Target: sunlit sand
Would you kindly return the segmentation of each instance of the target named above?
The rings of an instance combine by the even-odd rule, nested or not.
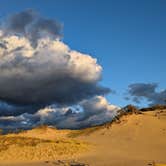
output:
[[[117,166],[143,166],[155,164],[155,166],[165,166],[166,160],[165,156],[166,152],[166,111],[158,111],[145,112],[138,114],[124,115],[119,121],[115,121],[113,124],[109,123],[104,125],[80,130],[59,130],[45,126],[37,128],[17,134],[9,134],[6,136],[1,136],[1,148],[0,155],[1,165],[5,166],[5,164],[16,162],[17,166],[21,161],[21,165],[48,165],[58,160],[71,160],[78,161],[82,163],[86,163],[93,166],[108,166],[112,165]]]

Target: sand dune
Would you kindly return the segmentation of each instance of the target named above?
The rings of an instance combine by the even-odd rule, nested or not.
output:
[[[39,128],[17,134],[10,134],[6,137],[12,137],[14,136],[26,138],[32,138],[38,139],[43,141],[49,140],[52,142],[44,142],[34,147],[30,147],[26,152],[27,147],[17,147],[17,148],[12,145],[7,151],[0,152],[0,156],[1,163],[0,165],[6,166],[12,165],[11,160],[16,161],[17,157],[22,155],[22,153],[18,153],[18,151],[26,151],[24,159],[23,163],[15,163],[15,165],[26,166],[33,166],[56,165],[55,161],[59,159],[62,160],[66,159],[71,160],[75,160],[80,162],[89,164],[91,166],[145,166],[150,165],[153,160],[156,164],[156,166],[164,166],[166,163],[166,110],[162,111],[156,110],[157,111],[145,112],[142,114],[136,114],[126,115],[122,117],[119,122],[115,122],[112,124],[107,124],[102,126],[89,128],[87,129],[77,131],[67,130],[58,130],[51,128]],[[28,156],[29,153],[36,156],[32,163],[27,163],[26,158],[29,159]],[[58,149],[57,147],[50,151],[47,149],[52,149],[52,146],[55,146],[57,140],[63,140],[70,141],[65,144],[65,142],[59,142]],[[57,153],[61,149],[65,149],[65,153],[62,155]],[[13,153],[14,153],[16,157],[8,158],[6,157]],[[44,153],[37,156],[39,150]],[[72,152],[68,150],[72,148]],[[46,162],[47,159],[50,162]],[[18,150],[16,149],[21,148]]]
[[[83,157],[83,161],[87,161],[93,165],[120,165],[139,165],[139,166],[143,165],[147,165],[147,162],[151,161],[155,161],[157,163],[166,163],[166,112],[158,113],[161,111],[156,111],[152,112],[146,112],[137,115],[135,114],[124,116],[121,118],[120,123],[114,123],[111,127],[107,127],[92,134],[87,137],[85,136],[81,136],[82,139],[93,143],[96,145],[96,150],[88,156]]]

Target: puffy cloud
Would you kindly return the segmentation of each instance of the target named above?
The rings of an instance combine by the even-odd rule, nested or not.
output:
[[[163,90],[158,92],[156,89],[158,88],[158,84],[154,83],[137,83],[129,85],[128,89],[128,93],[132,100],[137,103],[140,103],[142,99],[146,99],[148,101],[150,105],[161,104],[165,104],[166,100],[166,89]]]
[[[16,104],[35,104],[42,105],[56,102],[58,104],[72,104],[84,99],[109,92],[109,89],[98,85],[98,81],[100,80],[101,76],[102,67],[97,64],[97,60],[88,55],[72,50],[65,44],[61,41],[52,38],[48,35],[41,36],[38,38],[36,47],[32,47],[31,42],[33,40],[26,35],[26,27],[33,22],[34,18],[38,16],[31,11],[25,11],[10,17],[8,22],[4,26],[8,28],[1,28],[0,64],[0,69],[1,73],[0,78],[0,100]],[[23,16],[28,15],[21,25],[18,23],[24,18]],[[41,33],[44,29],[38,28]],[[44,25],[45,31],[48,30]]]
[[[87,98],[91,97],[95,95],[100,95],[109,92],[110,89],[99,86],[98,83],[101,77],[101,73],[102,69],[100,65],[98,65],[96,59],[92,58],[91,56],[74,51],[70,50],[69,47],[60,41],[56,41],[44,38],[39,40],[36,48],[31,47],[29,41],[24,37],[11,36],[9,37],[3,37],[3,40],[6,45],[7,49],[0,48],[0,69],[1,73],[0,78],[0,99],[9,102],[19,104],[49,104],[55,102],[59,104],[67,104],[74,103]]]
[[[3,29],[3,33],[2,33],[4,36],[14,34],[21,36],[20,35],[26,36],[25,37],[30,40],[32,46],[35,47],[37,46],[38,39],[43,38],[43,36],[48,36],[54,39],[58,39],[61,37],[62,25],[56,21],[42,17],[38,13],[33,10],[30,9],[25,11],[11,15],[3,22],[1,24],[1,28]]]
[[[0,110],[0,128],[27,128],[42,124],[54,125],[60,128],[77,128],[100,124],[110,120],[113,118],[118,107],[109,104],[103,96],[111,90],[104,87],[99,84],[102,76],[102,67],[98,64],[96,59],[89,55],[73,50],[66,44],[60,40],[61,36],[62,26],[56,21],[41,17],[39,14],[32,10],[27,10],[22,12],[11,15],[6,20],[4,19],[0,26]]]
[[[37,112],[34,114],[29,114],[25,113],[21,115],[17,116],[0,117],[0,128],[6,129],[10,129],[11,130],[17,128],[31,128],[42,124],[55,126],[59,128],[68,128],[77,129],[102,124],[106,122],[111,121],[116,114],[117,112],[120,108],[116,106],[112,105],[109,104],[104,97],[100,96],[95,96],[97,97],[94,97],[89,100],[85,100],[83,101],[77,105],[69,107],[57,107],[54,105],[41,109]]]

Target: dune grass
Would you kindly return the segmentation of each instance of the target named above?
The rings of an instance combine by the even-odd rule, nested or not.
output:
[[[8,149],[10,146],[15,145],[22,147],[25,146],[35,146],[40,143],[47,143],[52,141],[49,140],[43,140],[35,138],[29,138],[16,136],[12,136],[8,137],[9,136],[2,136],[1,134],[0,139],[0,152]]]
[[[15,161],[23,161],[28,160],[26,161],[37,160],[53,160],[58,158],[69,157],[76,155],[87,150],[88,149],[88,145],[87,143],[71,139],[50,140],[26,137],[14,136],[10,136],[4,135],[6,136],[0,136],[0,161],[10,161],[8,160]]]
[[[102,129],[102,126],[94,126],[96,127],[92,127],[78,130],[74,130],[72,131],[71,129],[70,134],[69,132],[67,136],[70,138],[75,138],[81,136],[86,136],[91,134],[98,130]]]

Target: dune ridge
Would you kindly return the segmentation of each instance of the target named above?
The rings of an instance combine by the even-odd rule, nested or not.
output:
[[[0,157],[1,165],[6,166],[4,162],[22,161],[21,166],[24,166],[28,161],[32,161],[28,165],[36,166],[51,165],[51,161],[62,160],[77,160],[82,163],[86,163],[91,166],[140,166],[146,166],[155,162],[155,166],[163,166],[166,162],[166,109],[158,109],[151,111],[144,111],[136,110],[132,108],[122,112],[112,122],[101,125],[80,130],[61,130],[46,126],[42,126],[31,130],[25,131],[15,134],[14,133],[1,136],[1,141],[6,139],[8,143],[1,142],[0,148],[7,144],[9,148],[0,151]],[[12,144],[10,139],[16,139],[18,143],[14,143]],[[21,143],[22,140],[26,145],[24,147]],[[44,163],[47,159],[50,163]]]

